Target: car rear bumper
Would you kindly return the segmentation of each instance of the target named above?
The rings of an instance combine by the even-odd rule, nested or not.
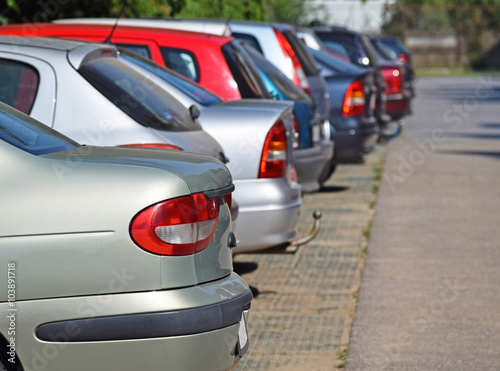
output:
[[[229,369],[238,361],[243,336],[239,336],[240,325],[245,325],[252,296],[248,287],[240,277],[234,273],[220,280],[182,289],[50,299],[17,302],[16,351],[25,369],[46,369],[54,371],[70,370],[75,371],[93,369],[105,370],[118,369],[159,370],[216,370]],[[1,332],[5,332],[5,323],[1,322]]]
[[[405,116],[409,114],[411,110],[411,96],[409,92],[405,94],[391,95],[387,95],[386,107],[386,111],[389,116],[394,120],[398,120]]]
[[[332,134],[333,139],[335,143],[335,157],[333,160],[335,164],[344,163],[348,163],[357,161],[364,155],[372,151],[376,144],[380,130],[375,119],[364,120],[361,118],[349,118],[356,123],[351,123],[350,128],[335,128]]]
[[[322,141],[310,148],[295,149],[293,152],[294,156],[294,164],[297,174],[298,180],[302,187],[302,191],[307,192],[313,192],[319,190],[320,186],[318,180],[321,174],[322,170],[326,163],[332,159],[333,155],[333,142],[329,141]]]
[[[297,235],[297,227],[302,204],[301,193],[301,186],[295,183],[290,183],[284,178],[278,179],[235,180],[234,183],[236,187],[233,197],[238,200],[239,208],[238,220],[232,226],[238,242],[238,247],[232,249],[235,253],[256,251],[290,242]]]

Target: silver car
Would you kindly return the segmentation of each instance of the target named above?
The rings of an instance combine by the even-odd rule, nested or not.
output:
[[[210,92],[191,81],[136,54],[121,49],[119,58],[166,90],[187,107],[199,107],[200,113],[199,119],[204,129],[219,142],[230,160],[227,165],[233,175],[235,187],[234,198],[239,204],[238,215],[234,229],[238,242],[238,247],[234,248],[233,252],[250,252],[288,243],[295,237],[302,203],[300,194],[301,188],[292,178],[291,164],[292,154],[291,131],[293,102],[256,99],[247,99],[225,102]],[[281,160],[282,171],[266,171],[270,156],[274,157],[275,170]],[[281,144],[284,148],[279,149],[279,137],[287,141]]]
[[[232,271],[232,255],[229,247],[234,246],[229,205],[233,188],[230,171],[217,159],[180,152],[132,148],[81,146],[44,125],[0,102],[0,157],[3,161],[0,176],[0,274],[2,278],[0,288],[0,370],[16,370],[85,371],[90,370],[226,370],[232,368],[249,346],[246,323],[252,295],[244,281]]]
[[[12,36],[0,36],[0,80],[4,83],[0,90],[0,100],[14,107],[61,132],[77,142],[102,146],[117,145],[178,149],[208,155],[226,161],[222,147],[208,134],[204,131],[192,113],[165,91],[152,82],[144,83],[144,77],[117,59],[117,50],[113,46],[57,39],[39,38],[27,38]]]

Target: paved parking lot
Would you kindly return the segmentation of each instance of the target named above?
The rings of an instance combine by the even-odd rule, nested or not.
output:
[[[300,226],[303,235],[312,227],[312,212],[317,209],[323,211],[322,226],[317,238],[301,248],[294,254],[255,254],[239,255],[235,257],[235,268],[252,288],[255,296],[252,305],[249,322],[250,350],[240,362],[237,370],[333,370],[338,363],[337,352],[347,345],[359,286],[363,249],[367,245],[363,231],[373,216],[375,178],[376,170],[381,164],[385,149],[379,148],[367,158],[366,163],[340,166],[321,193],[304,195],[304,205]]]

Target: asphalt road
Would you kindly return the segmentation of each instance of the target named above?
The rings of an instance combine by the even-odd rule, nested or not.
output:
[[[406,120],[403,135],[389,144],[384,174],[381,184],[362,283],[350,341],[346,370],[500,370],[500,106],[500,79],[486,76],[461,78],[425,78],[418,81],[413,115]]]

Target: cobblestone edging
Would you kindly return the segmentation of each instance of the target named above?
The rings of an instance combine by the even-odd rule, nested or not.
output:
[[[304,195],[304,204],[299,230],[303,236],[312,225],[312,212],[319,208],[323,213],[322,226],[317,238],[305,246],[300,247],[295,254],[248,254],[235,256],[235,269],[253,289],[255,297],[252,304],[249,321],[250,350],[240,361],[237,370],[331,370],[343,365],[338,357],[348,345],[367,244],[365,236],[369,235],[368,227],[373,217],[376,193],[381,172],[376,169],[382,167],[386,152],[385,147],[379,147],[366,158],[365,164],[342,165],[338,167],[322,192]]]

